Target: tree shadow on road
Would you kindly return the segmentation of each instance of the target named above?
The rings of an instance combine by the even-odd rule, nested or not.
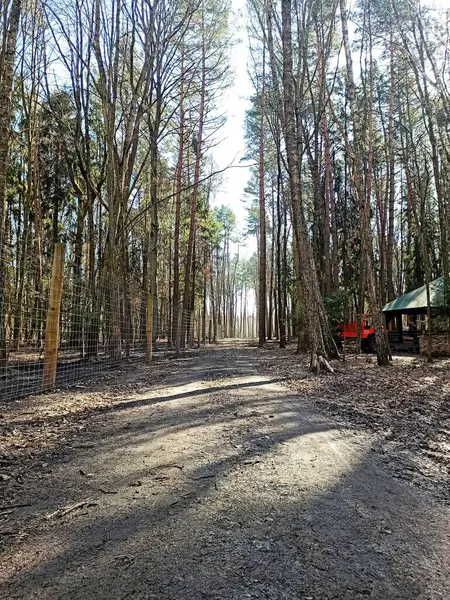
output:
[[[176,410],[147,422],[143,419],[98,442],[95,449],[84,452],[84,461],[94,463],[97,452],[108,456],[111,472],[105,475],[117,494],[95,498],[100,504],[37,528],[17,550],[36,557],[11,580],[7,598],[69,599],[114,598],[176,600],[263,598],[272,600],[314,598],[401,600],[449,597],[450,581],[444,566],[448,558],[448,532],[443,525],[443,515],[424,495],[391,477],[371,459],[369,444],[352,450],[351,461],[345,452],[354,433],[324,418],[308,414],[291,396],[279,394],[266,412],[260,395],[231,400],[226,405],[206,407],[199,402],[181,412]],[[198,442],[184,457],[192,463],[174,469],[165,486],[155,485],[156,466],[132,465],[128,474],[113,473],[114,460],[157,435],[170,445],[179,430],[191,433]],[[200,434],[202,427],[220,427],[228,436],[202,444]],[[77,490],[72,484],[70,501],[86,498],[86,487]],[[79,457],[74,466],[64,465],[69,481],[80,462]],[[129,484],[142,479],[137,498]],[[59,479],[62,490],[68,483]]]

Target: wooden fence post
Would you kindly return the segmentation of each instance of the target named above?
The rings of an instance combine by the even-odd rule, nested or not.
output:
[[[153,317],[154,319],[153,310],[153,296],[149,294],[147,301],[147,310],[146,333],[146,361],[149,362],[152,360],[153,332]]]
[[[63,276],[63,271],[65,248],[65,244],[61,243],[55,244],[54,253],[51,282],[49,294],[49,301],[47,315],[45,335],[44,362],[42,385],[43,390],[55,388],[59,339],[59,329]]]
[[[177,329],[175,341],[175,353],[176,357],[179,357],[180,353],[181,343],[181,333],[183,309],[182,306],[179,306],[178,315]]]

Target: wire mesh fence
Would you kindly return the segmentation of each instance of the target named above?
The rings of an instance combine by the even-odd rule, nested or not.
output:
[[[8,401],[57,387],[61,387],[116,367],[121,363],[148,360],[159,353],[180,351],[200,344],[206,318],[194,311],[177,308],[166,298],[151,295],[134,281],[130,282],[124,278],[110,275],[89,279],[88,273],[75,277],[73,265],[65,268],[63,259],[57,266],[57,246],[52,264],[42,276],[39,289],[25,289],[20,293],[11,294],[5,284],[2,288],[4,335],[7,359],[0,369],[0,401]]]
[[[28,265],[30,275],[20,274],[20,264],[9,256],[7,276],[0,288],[0,346],[0,401],[8,401],[39,392],[69,385],[81,379],[89,379],[100,373],[134,361],[149,361],[160,353],[178,353],[226,338],[256,336],[256,315],[239,310],[237,300],[230,301],[228,308],[216,306],[204,297],[187,309],[171,295],[153,295],[148,291],[148,282],[131,275],[124,269],[90,270],[87,257],[78,257],[63,244],[55,244],[52,254],[39,264]]]

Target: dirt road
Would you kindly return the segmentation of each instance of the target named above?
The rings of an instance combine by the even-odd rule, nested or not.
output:
[[[171,363],[170,373],[157,385],[150,384],[151,368],[137,370],[127,397],[112,402],[112,409],[94,419],[76,450],[60,453],[54,461],[29,475],[29,493],[23,496],[31,506],[16,509],[22,524],[12,536],[2,561],[0,597],[5,599],[68,600],[126,599],[135,600],[243,600],[249,598],[273,600],[379,599],[450,599],[450,508],[425,491],[395,478],[372,451],[378,436],[344,427],[310,409],[301,397],[293,395],[276,376],[264,373],[257,350],[243,346],[200,353]]]

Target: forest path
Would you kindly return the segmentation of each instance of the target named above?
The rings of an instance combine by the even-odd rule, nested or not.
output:
[[[263,372],[259,351],[241,344],[193,354],[173,361],[171,371],[160,385],[141,382],[125,401],[117,401],[109,412],[95,422],[89,442],[51,464],[50,469],[36,478],[29,508],[20,509],[27,526],[24,535],[14,538],[2,562],[0,597],[6,599],[86,600],[95,599],[221,600],[268,599],[311,600],[373,598],[381,600],[450,599],[450,508],[437,502],[425,492],[393,477],[371,451],[377,436],[341,426],[314,411],[279,380]]]

